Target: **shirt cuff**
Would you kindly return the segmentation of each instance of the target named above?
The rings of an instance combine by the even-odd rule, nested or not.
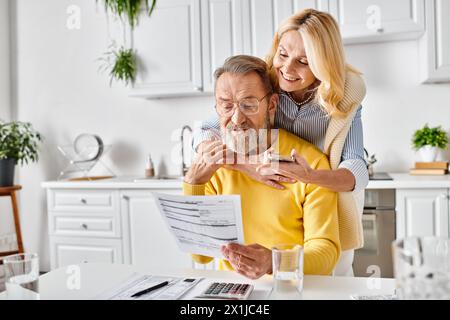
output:
[[[197,185],[191,184],[184,182],[183,183],[183,194],[186,195],[205,195],[205,189],[206,185],[205,184]]]
[[[197,147],[203,142],[206,141],[215,140],[213,139],[217,137],[217,129],[211,128],[213,129],[199,129],[194,131],[192,142],[192,147],[195,152],[197,151]]]
[[[366,188],[368,184],[369,180],[367,168],[365,161],[358,159],[349,159],[343,161],[339,164],[338,168],[343,168],[347,169],[354,175],[355,179],[355,185],[353,190],[351,191],[360,191]]]

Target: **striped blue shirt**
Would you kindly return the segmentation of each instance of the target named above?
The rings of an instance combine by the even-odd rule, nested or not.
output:
[[[287,94],[281,93],[279,96],[279,103],[275,115],[275,127],[284,129],[310,142],[323,151],[326,132],[329,124],[330,118],[324,109],[317,103],[311,102],[300,107],[293,102]],[[359,106],[348,133],[343,149],[339,168],[345,168],[352,172],[356,180],[354,191],[359,191],[363,189],[367,186],[369,179],[366,164],[364,157],[363,134],[361,116],[362,106]],[[197,130],[194,134],[193,146],[195,149],[203,141],[211,139],[212,134],[211,129],[219,129],[220,125],[217,116],[202,123],[201,130]]]

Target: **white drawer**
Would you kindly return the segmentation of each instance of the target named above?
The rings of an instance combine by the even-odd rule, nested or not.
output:
[[[88,190],[84,189],[78,190],[69,189],[71,190],[48,190],[48,200],[49,210],[60,211],[94,212],[101,212],[118,210],[118,192],[114,190]]]
[[[72,215],[65,214],[51,213],[49,216],[49,231],[51,235],[70,236],[93,237],[102,237],[119,238],[121,234],[120,222],[117,216],[79,216],[71,214]]]
[[[55,237],[50,237],[51,255],[51,268],[53,269],[64,266],[83,263],[123,263],[121,240],[117,239],[76,238],[66,237]]]

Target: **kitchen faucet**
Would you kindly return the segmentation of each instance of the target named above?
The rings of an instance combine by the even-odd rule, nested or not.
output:
[[[184,125],[181,130],[180,138],[181,144],[181,153],[182,169],[182,173],[183,177],[184,177],[188,170],[188,168],[186,165],[185,161],[184,144],[184,131],[187,130],[191,133],[192,133],[192,129],[190,126],[186,125]]]

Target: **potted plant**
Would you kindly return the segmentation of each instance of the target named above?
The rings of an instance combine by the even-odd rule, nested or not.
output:
[[[32,127],[31,123],[15,121],[11,122],[5,122],[0,119],[0,187],[11,186],[14,184],[14,173],[15,165],[18,164],[23,165],[24,163],[28,164],[29,161],[36,162],[38,159],[38,144],[42,139],[41,134]]]
[[[412,141],[414,149],[419,151],[423,162],[431,162],[435,161],[437,154],[438,149],[447,149],[448,138],[446,133],[440,126],[431,128],[426,124],[423,128],[415,131]]]

